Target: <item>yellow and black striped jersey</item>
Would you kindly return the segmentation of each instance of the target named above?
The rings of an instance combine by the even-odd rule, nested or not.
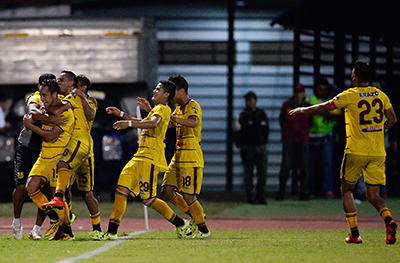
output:
[[[151,120],[153,116],[158,115],[162,120],[155,129],[143,129],[141,135],[138,150],[134,155],[133,160],[138,161],[150,162],[156,166],[160,167],[161,171],[166,171],[167,165],[165,154],[165,140],[166,132],[170,119],[171,110],[169,106],[162,104],[158,104],[150,111],[147,117],[142,120]]]
[[[345,150],[345,153],[358,155],[371,156],[385,156],[386,154],[384,142],[384,111],[390,109],[392,105],[387,95],[379,89],[369,86],[371,87],[357,87],[351,88],[339,94],[329,102],[335,108],[345,108],[345,118],[347,142]]]
[[[74,128],[74,115],[72,109],[68,109],[68,110],[63,112],[64,116],[69,118],[68,123],[64,126],[59,126],[63,131],[59,136],[55,142],[47,142],[43,140],[42,145],[42,149],[40,155],[44,160],[48,159],[49,160],[59,157],[62,155],[71,138]],[[42,130],[52,130],[55,124],[42,122]]]
[[[64,99],[64,101],[66,101],[70,103],[72,107],[75,118],[75,127],[73,132],[72,139],[78,139],[83,142],[87,144],[89,144],[91,140],[90,136],[90,132],[91,126],[93,122],[92,121],[88,121],[84,112],[82,99],[78,96],[74,94],[68,94]]]
[[[198,120],[196,125],[194,128],[182,125],[175,122],[173,123],[176,127],[176,142],[175,153],[172,162],[175,162],[175,165],[179,167],[204,167],[204,163],[203,154],[201,147],[202,114],[202,111],[200,106],[195,100],[191,99],[183,107],[177,106],[173,113],[173,115],[177,117],[188,118],[194,115]]]

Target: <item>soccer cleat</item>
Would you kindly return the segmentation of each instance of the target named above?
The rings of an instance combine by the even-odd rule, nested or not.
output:
[[[77,216],[76,217],[75,213],[72,212],[71,215],[70,221],[70,225],[72,225],[75,220],[76,220]]]
[[[397,232],[397,224],[393,219],[389,224],[386,231],[386,243],[389,244],[395,244],[397,237],[396,230]]]
[[[45,237],[51,236],[59,227],[61,224],[60,220],[50,220],[50,225],[49,229],[45,232]]]
[[[115,241],[113,240],[118,240],[118,235],[116,234],[112,234],[108,232],[104,232],[102,235],[101,240],[105,240],[104,241],[108,240]]]
[[[208,233],[204,233],[198,230],[191,236],[191,238],[196,239],[203,239],[210,238],[211,236],[211,232],[209,231]]]
[[[187,230],[186,233],[187,236],[189,236],[196,232],[198,228],[198,227],[194,219],[192,217],[189,222],[190,226]]]
[[[42,238],[42,232],[41,234],[40,230],[38,230],[32,229],[32,230],[29,235],[29,239],[34,240],[41,240]]]
[[[358,244],[362,243],[362,239],[360,235],[359,235],[355,237],[354,238],[351,234],[351,232],[348,237],[345,239],[346,243],[353,243]]]
[[[70,241],[75,240],[75,238],[73,235],[72,237],[69,235],[65,233],[64,233],[59,240],[62,241]]]
[[[184,225],[180,227],[176,227],[175,233],[176,231],[177,238],[187,238],[187,233],[190,228],[191,224],[190,226],[190,221],[188,220],[183,219],[184,223]]]
[[[92,238],[93,240],[98,241],[102,240],[103,238],[103,233],[101,231],[95,230],[89,233],[89,234]],[[117,238],[118,240],[118,237]]]
[[[20,225],[12,225],[13,235],[14,239],[15,239],[19,240],[24,238],[23,233],[23,228],[22,224],[18,224]]]
[[[57,231],[54,236],[49,239],[51,241],[56,240],[60,240],[64,234],[64,231],[62,226],[60,226],[57,230]]]
[[[45,209],[52,209],[54,208],[63,209],[65,208],[65,204],[62,197],[55,196],[50,202],[42,204],[41,207]]]

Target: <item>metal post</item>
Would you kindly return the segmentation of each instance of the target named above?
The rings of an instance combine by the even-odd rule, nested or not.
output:
[[[228,0],[228,47],[227,51],[228,65],[228,88],[227,127],[227,151],[226,174],[226,190],[230,192],[233,188],[233,84],[234,67],[235,59],[235,53],[234,30],[234,20],[235,4],[235,0]]]

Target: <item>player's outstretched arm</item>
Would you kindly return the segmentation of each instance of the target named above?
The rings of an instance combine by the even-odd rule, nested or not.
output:
[[[126,120],[132,120],[137,121],[142,120],[128,114],[113,106],[110,106],[105,109],[107,113],[108,114],[112,114],[116,116],[118,116]]]
[[[314,105],[307,107],[300,107],[293,109],[289,111],[289,115],[300,114],[321,114],[323,113],[334,109],[331,105],[329,101],[328,101],[315,105]]]

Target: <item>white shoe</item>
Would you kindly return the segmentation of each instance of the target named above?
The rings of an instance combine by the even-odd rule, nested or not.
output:
[[[41,240],[42,238],[42,232],[41,234],[40,230],[38,230],[32,229],[32,230],[29,235],[29,239],[36,240]]]
[[[22,224],[18,225],[12,225],[12,227],[14,239],[20,240],[24,238],[23,233],[23,228]]]
[[[183,219],[184,223],[184,225],[180,227],[177,227],[175,231],[177,236],[177,238],[187,238],[187,234],[188,230],[190,227],[190,221],[185,219]]]
[[[204,233],[198,230],[191,236],[191,238],[196,239],[203,239],[210,238],[211,236],[211,232],[209,231],[208,233]]]

